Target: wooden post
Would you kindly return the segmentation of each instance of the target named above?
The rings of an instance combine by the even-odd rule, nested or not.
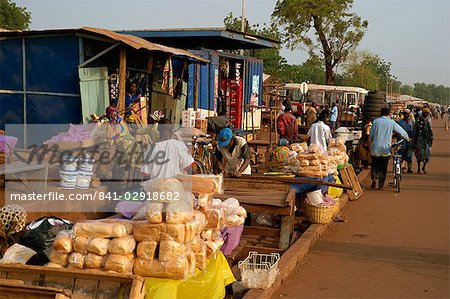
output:
[[[119,61],[119,96],[118,100],[117,109],[123,114],[125,110],[125,106],[126,82],[126,50],[124,46],[122,46],[120,50]]]

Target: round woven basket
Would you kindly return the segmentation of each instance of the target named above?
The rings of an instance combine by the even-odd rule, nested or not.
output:
[[[306,217],[309,222],[317,224],[327,224],[331,222],[333,218],[333,216],[336,212],[336,204],[331,206],[317,206],[309,204],[306,204]]]

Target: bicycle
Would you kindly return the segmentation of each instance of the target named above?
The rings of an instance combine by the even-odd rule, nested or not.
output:
[[[213,147],[211,143],[213,139],[210,139],[210,135],[206,135],[198,136],[192,136],[193,144],[192,142],[193,149],[193,153],[192,155],[194,159],[193,173],[198,174],[208,174],[213,173]]]
[[[391,146],[391,150],[393,159],[393,175],[394,173],[392,186],[396,189],[397,193],[400,193],[400,184],[402,177],[402,155],[398,153],[401,147],[401,143],[405,140],[403,139],[398,142],[395,143]]]

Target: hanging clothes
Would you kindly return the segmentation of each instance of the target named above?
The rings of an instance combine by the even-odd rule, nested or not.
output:
[[[170,56],[166,61],[164,66],[163,73],[163,77],[162,90],[166,91],[167,93],[173,97],[174,93],[173,80],[173,74],[172,59]]]

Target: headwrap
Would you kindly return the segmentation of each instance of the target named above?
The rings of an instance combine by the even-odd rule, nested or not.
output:
[[[422,109],[422,112],[425,113],[430,114],[431,112],[432,111],[428,108],[426,107]]]
[[[287,139],[283,138],[281,138],[278,142],[278,146],[285,146],[289,145],[289,141]]]

